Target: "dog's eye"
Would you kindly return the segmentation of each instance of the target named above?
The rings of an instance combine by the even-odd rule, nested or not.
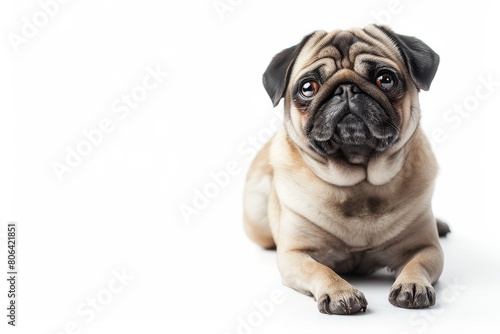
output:
[[[376,80],[376,83],[379,88],[385,92],[391,91],[395,86],[396,82],[395,77],[390,73],[386,72],[378,76]]]
[[[317,93],[319,89],[319,85],[317,82],[313,81],[309,81],[307,82],[306,82],[302,85],[300,93],[301,93],[302,97],[307,98],[312,98]]]

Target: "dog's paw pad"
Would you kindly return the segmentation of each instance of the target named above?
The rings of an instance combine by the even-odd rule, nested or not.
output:
[[[321,313],[330,314],[338,314],[340,315],[357,313],[357,312],[361,311],[365,312],[367,307],[367,302],[364,296],[360,291],[354,289],[351,291],[341,291],[330,293],[322,294],[318,300],[318,308]]]
[[[389,299],[390,303],[396,306],[404,308],[424,308],[435,305],[436,297],[435,292],[433,288],[430,284],[412,283],[398,283],[393,286],[389,295]]]

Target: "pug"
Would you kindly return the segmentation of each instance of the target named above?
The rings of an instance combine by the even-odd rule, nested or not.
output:
[[[284,123],[257,155],[249,170],[244,191],[244,227],[249,238],[265,249],[276,249],[278,266],[284,285],[315,298],[320,312],[328,314],[353,314],[367,309],[366,297],[339,275],[369,274],[383,267],[389,268],[396,276],[388,297],[391,304],[405,308],[425,308],[435,304],[436,295],[432,285],[438,280],[443,268],[443,255],[438,236],[449,232],[448,226],[434,217],[430,203],[438,166],[427,139],[419,126],[420,112],[418,93],[429,89],[438,67],[439,57],[430,47],[417,38],[398,34],[385,26],[370,25],[362,29],[336,30],[332,32],[317,31],[307,36],[298,44],[282,51],[273,58],[263,76],[263,84],[275,107],[284,98]]]

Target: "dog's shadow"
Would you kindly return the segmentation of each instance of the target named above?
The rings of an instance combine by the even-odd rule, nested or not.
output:
[[[381,286],[391,286],[394,282],[395,278],[394,274],[386,269],[380,269],[371,274],[344,274],[340,276],[348,282],[353,285],[360,285]]]

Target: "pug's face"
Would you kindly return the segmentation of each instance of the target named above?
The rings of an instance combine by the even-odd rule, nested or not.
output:
[[[264,75],[264,84],[275,105],[285,96],[285,124],[291,138],[302,148],[325,159],[341,161],[354,165],[366,165],[372,157],[387,153],[396,148],[400,148],[411,136],[418,125],[420,112],[417,95],[419,89],[427,90],[436,72],[439,61],[438,55],[422,42],[416,38],[394,34],[389,28],[370,25],[364,29],[339,30],[329,33],[318,31],[308,36],[299,44],[283,51],[274,58]]]

